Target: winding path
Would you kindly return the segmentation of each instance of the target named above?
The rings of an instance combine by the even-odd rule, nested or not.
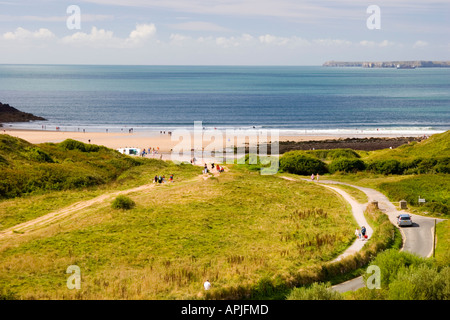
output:
[[[437,223],[445,220],[415,215],[405,211],[397,210],[396,206],[390,202],[388,198],[380,192],[373,189],[336,181],[328,180],[324,180],[319,182],[310,182],[313,183],[319,183],[325,187],[332,189],[340,194],[349,202],[352,207],[353,214],[356,220],[359,225],[365,225],[368,230],[369,238],[373,231],[369,227],[365,220],[360,219],[361,212],[364,212],[367,203],[363,205],[359,204],[349,195],[344,191],[330,185],[337,184],[346,185],[360,190],[366,194],[368,198],[368,202],[377,201],[379,209],[385,213],[393,225],[397,227],[396,218],[400,213],[407,213],[412,216],[413,226],[406,228],[399,228],[403,239],[403,245],[402,250],[415,254],[422,257],[430,257],[433,253],[434,225],[436,220]],[[343,283],[333,286],[336,291],[341,292],[352,291],[366,286],[361,276]],[[352,254],[361,249],[364,244],[361,244],[361,241],[356,240],[343,254],[336,259],[337,261],[344,256]],[[282,178],[295,181],[297,179],[282,177]],[[310,181],[307,179],[301,179],[305,181]]]

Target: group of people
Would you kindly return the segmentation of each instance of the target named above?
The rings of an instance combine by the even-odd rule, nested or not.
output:
[[[365,226],[362,226],[361,229],[358,229],[358,227],[355,231],[355,235],[356,235],[358,239],[363,240],[367,239],[368,235],[366,234],[366,230]]]
[[[314,181],[316,177],[317,180],[318,182],[319,180],[319,174],[318,172],[316,176],[313,174],[311,176],[311,181]]]
[[[218,164],[211,163],[211,170],[217,169],[215,170],[220,173],[225,171],[223,167],[218,165]],[[205,174],[209,173],[208,172],[208,166],[205,162],[203,170],[204,175]]]
[[[156,175],[155,175],[153,183],[160,183],[158,184],[165,183],[166,181],[164,174],[163,176],[159,175],[160,176]],[[173,182],[174,180],[174,176],[172,173],[169,178],[169,182]]]
[[[141,155],[143,158],[146,154],[151,155],[155,155],[159,153],[159,148],[158,146],[155,150],[155,148],[148,147],[148,149],[144,148],[142,150]]]

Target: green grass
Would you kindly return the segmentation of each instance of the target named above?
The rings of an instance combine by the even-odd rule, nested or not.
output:
[[[368,198],[366,194],[362,191],[358,189],[347,185],[337,184],[336,187],[341,189],[348,193],[350,195],[358,202],[362,204],[364,204],[368,202]]]
[[[450,156],[450,130],[443,133],[433,135],[429,138],[420,142],[413,142],[394,149],[386,149],[369,152],[367,156],[363,159],[378,160],[394,159],[399,160],[407,160],[413,158],[426,158],[446,156]]]
[[[449,220],[445,220],[445,221],[438,223],[436,227],[437,243],[435,253],[435,258],[438,265],[443,266],[450,265],[450,236],[449,238],[450,230],[450,225]]]
[[[353,239],[354,221],[343,200],[324,188],[304,183],[286,181],[272,176],[263,176],[240,168],[223,174],[215,179],[176,183],[157,186],[149,191],[127,195],[136,203],[135,209],[111,211],[109,202],[89,209],[82,214],[87,218],[73,221],[34,238],[22,238],[12,243],[2,243],[0,255],[0,285],[20,298],[60,298],[115,299],[121,298],[168,299],[202,298],[202,284],[207,277],[213,285],[210,295],[234,297],[242,290],[249,294],[255,290],[263,279],[276,279],[287,284],[297,275],[299,269],[329,260],[338,255]],[[65,289],[65,269],[72,264],[78,265],[83,273],[82,290],[78,293]]]
[[[49,144],[33,145],[23,140],[6,135],[0,135],[0,154],[5,161],[0,166],[0,230],[28,221],[78,202],[90,199],[105,193],[129,189],[152,182],[155,175],[163,175],[167,176],[174,174],[175,181],[179,182],[195,177],[201,172],[198,168],[188,164],[177,165],[173,163],[158,160],[124,156],[113,150],[94,145],[88,145],[72,140],[67,140],[59,144]]]
[[[100,189],[86,190],[84,192],[72,191],[58,191],[44,194],[24,196],[24,197],[0,201],[0,231],[27,221],[34,219],[51,212],[68,206],[76,202],[90,199],[101,194],[104,190]]]

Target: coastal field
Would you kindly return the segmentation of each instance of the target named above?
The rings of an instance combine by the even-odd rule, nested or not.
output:
[[[445,209],[448,205],[448,175],[441,157],[448,157],[448,132],[418,143],[397,148],[370,152],[345,149],[292,151],[280,156],[281,171],[278,175],[264,176],[259,174],[259,165],[226,165],[226,171],[203,174],[200,166],[122,155],[110,149],[69,139],[62,142],[33,144],[7,135],[2,135],[0,154],[1,178],[0,227],[0,294],[3,299],[198,299],[261,298],[284,299],[292,288],[305,282],[303,277],[320,278],[334,273],[326,265],[353,243],[356,224],[347,202],[334,192],[310,181],[290,181],[279,177],[287,175],[309,178],[309,174],[300,173],[303,167],[322,168],[321,178],[350,182],[354,185],[367,186],[384,192],[395,202],[400,192],[426,197],[433,209],[425,213],[423,208],[411,200],[411,204],[419,213],[447,217]],[[392,246],[393,229],[389,222],[378,218],[370,218],[378,230],[370,248]],[[437,261],[444,266],[448,264],[448,224],[441,223],[438,232]],[[80,290],[68,290],[66,268],[74,265],[81,269],[82,285]],[[382,164],[397,155],[403,172],[383,172],[395,166],[368,166],[372,163]],[[368,197],[354,187],[340,186],[360,203],[367,203]],[[153,183],[155,175],[165,175],[166,180],[173,173],[174,183]],[[354,261],[340,268],[353,272],[361,266]],[[206,293],[201,285],[207,278],[213,284],[212,289]],[[130,206],[114,206],[120,194]],[[424,154],[429,154],[428,162],[411,161]],[[377,253],[375,248],[365,259]],[[19,182],[12,183],[14,175]]]
[[[249,292],[265,281],[293,282],[299,269],[333,259],[355,238],[352,232],[356,226],[345,202],[332,192],[314,184],[289,182],[274,176],[263,176],[241,167],[231,168],[225,172],[208,178],[201,176],[201,168],[188,165],[184,172],[185,178],[180,180],[181,173],[175,175],[175,182],[155,185],[143,191],[128,194],[137,206],[130,210],[111,209],[113,198],[86,208],[63,220],[43,226],[34,231],[14,233],[12,237],[0,237],[1,259],[0,266],[2,295],[23,299],[202,299],[202,284],[207,278],[214,284],[211,293],[223,297],[236,295],[238,291]],[[76,191],[54,192],[26,196],[2,202],[0,217],[5,227],[45,214],[62,205],[58,199],[63,196],[70,202],[89,198],[121,188],[114,182],[97,189],[88,189],[84,197],[76,196]],[[140,181],[149,181],[164,168],[167,176],[170,171],[156,160],[145,160],[143,164],[122,175],[118,181],[127,181],[129,177],[139,176]],[[83,285],[80,291],[67,290],[65,269],[71,265],[77,265],[82,269]],[[26,204],[34,199],[41,210],[28,210]],[[18,208],[24,213],[20,217],[10,214]],[[198,173],[193,176],[192,167]]]

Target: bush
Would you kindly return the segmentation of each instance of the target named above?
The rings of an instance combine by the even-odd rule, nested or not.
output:
[[[60,148],[64,149],[65,150],[78,150],[82,152],[97,152],[100,150],[100,146],[96,145],[87,144],[71,139],[67,139],[59,144]]]
[[[445,215],[449,214],[449,210],[450,211],[448,206],[444,204],[436,202],[428,202],[423,205],[425,207],[432,213],[441,215],[441,214]]]
[[[354,173],[358,171],[363,171],[365,168],[365,164],[362,160],[356,159],[352,159],[340,158],[338,159],[333,161],[328,167],[330,173],[338,172],[338,171],[342,172],[346,172],[348,173],[352,172]]]
[[[343,299],[342,295],[338,292],[333,290],[329,283],[323,284],[325,283],[314,283],[309,287],[301,287],[293,289],[287,297],[286,300],[341,300]]]
[[[421,258],[411,253],[405,252],[400,252],[394,249],[389,249],[377,255],[371,264],[379,267],[381,271],[381,284],[382,288],[386,288],[397,278],[397,274],[406,267],[422,265],[427,263],[431,265],[431,263],[426,261],[424,258]],[[367,282],[367,278],[371,275],[365,273],[364,277]]]
[[[112,204],[112,208],[117,209],[128,210],[134,208],[136,204],[135,203],[132,199],[128,197],[123,195],[119,195],[113,202]]]
[[[329,159],[335,160],[336,159],[343,158],[352,159],[356,159],[360,158],[360,155],[358,153],[351,149],[335,149],[329,151],[327,157]]]
[[[450,299],[450,267],[443,268],[440,272],[437,268],[424,265],[420,265],[402,269],[397,275],[397,277],[389,286],[388,298],[392,300],[446,300]]]
[[[304,175],[309,175],[313,173],[317,173],[322,174],[327,172],[327,169],[325,163],[318,159],[306,156],[299,153],[293,152],[288,152],[283,155],[280,159],[280,169],[287,172],[295,174]]]
[[[404,169],[404,168],[398,160],[390,159],[392,160],[377,160],[370,162],[367,166],[367,170],[372,172],[375,173],[379,173],[387,175],[390,174],[402,174]]]
[[[54,163],[53,159],[45,152],[41,150],[38,148],[30,148],[27,152],[28,159],[39,162],[44,163]]]

